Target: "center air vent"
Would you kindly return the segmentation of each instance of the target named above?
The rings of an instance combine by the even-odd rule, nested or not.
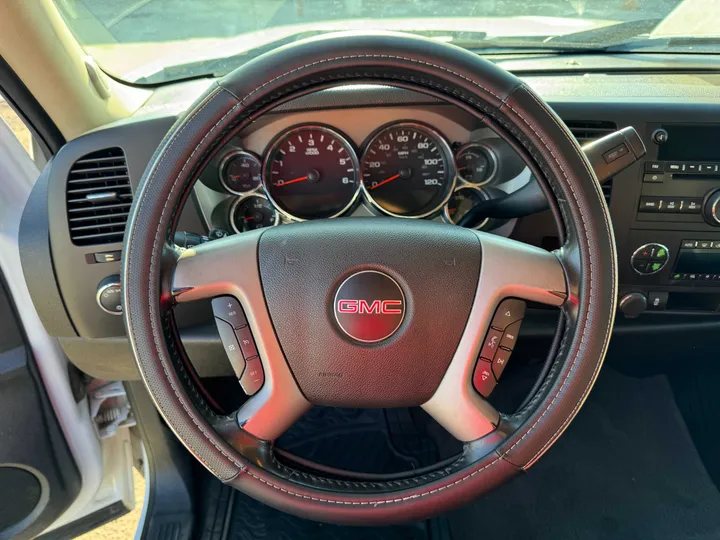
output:
[[[617,130],[616,124],[609,121],[565,121],[568,128],[581,146],[589,143]],[[601,187],[606,201],[609,207],[611,197],[613,180],[610,178],[603,183]]]
[[[568,128],[581,146],[598,139],[617,130],[616,123],[608,121],[565,121]]]
[[[69,172],[66,191],[68,220],[71,239],[75,245],[83,246],[113,243],[122,241],[132,199],[132,194],[125,156],[121,148],[111,148],[90,153],[76,161]]]

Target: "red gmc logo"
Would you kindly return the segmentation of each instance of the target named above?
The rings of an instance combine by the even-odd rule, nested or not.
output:
[[[375,343],[391,337],[400,327],[404,319],[406,310],[405,296],[399,284],[392,278],[386,274],[377,270],[363,270],[355,273],[344,280],[338,288],[331,305],[339,329],[352,339],[364,343]]]
[[[374,300],[370,302],[365,300],[345,299],[340,299],[337,303],[337,310],[339,313],[356,314],[388,314],[393,315],[402,314],[402,300]]]

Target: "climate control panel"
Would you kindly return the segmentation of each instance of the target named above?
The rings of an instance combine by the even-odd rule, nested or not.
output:
[[[665,266],[669,259],[669,250],[665,245],[658,243],[648,243],[637,248],[633,253],[631,259],[631,266],[636,273],[642,275],[651,275],[660,272]]]

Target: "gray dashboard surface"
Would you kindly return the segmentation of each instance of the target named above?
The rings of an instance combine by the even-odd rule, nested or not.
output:
[[[85,264],[85,256],[94,252],[120,250],[121,243],[84,247],[75,246],[70,242],[65,214],[64,193],[68,170],[77,159],[91,152],[112,146],[122,147],[127,157],[134,191],[148,162],[160,141],[175,120],[210,83],[210,79],[159,87],[134,117],[89,133],[67,144],[57,155],[50,170],[46,189],[40,186],[34,199],[47,202],[48,216],[45,232],[31,230],[43,225],[37,220],[24,219],[24,236],[40,238],[50,230],[50,250],[32,249],[24,260],[25,267],[42,266],[54,269],[60,295],[42,294],[43,302],[37,306],[43,318],[59,318],[52,331],[59,336],[69,358],[86,372],[107,378],[135,378],[137,374],[125,337],[121,318],[101,313],[94,302],[97,284],[108,275],[119,273],[120,263]],[[525,81],[538,91],[564,120],[612,120],[620,127],[633,124],[649,144],[647,123],[663,121],[720,122],[720,75],[694,73],[684,74],[610,74],[593,73],[526,76]],[[289,103],[271,113],[398,105],[438,107],[433,98],[401,89],[364,85],[320,92]],[[207,375],[225,374],[225,363],[216,336],[209,330],[198,330],[210,319],[207,310],[179,316],[179,325],[193,356],[200,358],[201,372]],[[634,209],[640,170],[639,165],[616,177],[611,209],[621,254],[627,239],[627,232],[620,225]],[[203,232],[204,226],[196,207],[190,202],[183,211],[181,230]],[[529,218],[517,228],[519,235],[544,229],[544,222]],[[41,291],[46,287],[33,272],[26,271],[30,290]]]

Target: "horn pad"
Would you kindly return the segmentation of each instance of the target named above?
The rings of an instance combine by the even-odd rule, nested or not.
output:
[[[287,361],[303,393],[315,405],[351,407],[395,407],[419,405],[430,399],[439,384],[454,354],[468,319],[478,283],[481,261],[480,242],[471,231],[454,226],[424,221],[387,218],[348,218],[303,223],[270,228],[261,235],[259,246],[259,265],[263,288],[273,324]]]

